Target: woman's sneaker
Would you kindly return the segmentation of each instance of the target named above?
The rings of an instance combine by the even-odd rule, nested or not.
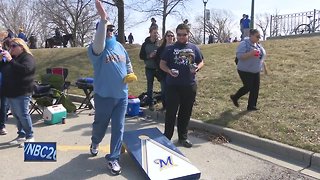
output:
[[[18,137],[16,138],[10,142],[9,143],[9,144],[14,145],[20,144],[25,142],[26,140],[26,138],[22,137],[24,138]]]
[[[108,161],[108,168],[112,171],[110,172],[114,175],[119,175],[121,172],[121,168],[117,160],[113,160],[115,161]]]
[[[0,135],[6,135],[8,133],[6,129],[5,128],[1,128],[0,131]]]
[[[95,145],[91,144],[90,148],[90,152],[92,155],[93,156],[97,156],[97,155],[99,151],[98,149],[99,145]]]
[[[27,142],[35,142],[35,141],[34,137],[30,138],[27,138],[24,142],[20,143],[19,148],[23,148],[24,147],[24,143]]]

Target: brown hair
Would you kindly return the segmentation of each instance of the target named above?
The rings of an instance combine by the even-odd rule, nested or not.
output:
[[[183,24],[179,24],[176,29],[176,33],[178,30],[185,30],[183,29],[187,30],[188,34],[190,32],[190,28],[189,25],[182,23]]]
[[[172,41],[175,41],[175,37],[173,32],[169,30],[167,31],[166,32],[162,39],[162,43],[160,47],[165,47],[167,42],[166,37],[169,33],[173,34],[173,36],[174,40]]]
[[[260,34],[259,30],[255,29],[250,29],[250,35],[254,35],[258,33]]]

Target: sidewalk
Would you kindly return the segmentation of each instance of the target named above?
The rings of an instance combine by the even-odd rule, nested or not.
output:
[[[91,132],[91,124],[93,121],[93,116],[89,116],[90,111],[84,111],[77,115],[66,118],[66,124],[46,125],[35,116],[33,116],[35,136],[36,141],[57,142],[57,162],[51,163],[47,162],[23,163],[23,149],[15,146],[10,146],[6,143],[16,137],[16,132],[15,121],[11,116],[7,123],[7,129],[9,134],[5,136],[0,136],[0,159],[2,166],[1,168],[0,179],[101,179],[143,179],[142,172],[136,165],[127,153],[123,153],[120,163],[123,169],[121,176],[112,177],[107,168],[105,163],[104,156],[109,150],[108,145],[110,137],[110,130],[109,128],[102,144],[103,148],[96,157],[92,157],[89,153],[89,148]],[[201,172],[201,179],[211,180],[216,179],[284,179],[314,179],[294,171],[281,167],[239,151],[234,150],[229,146],[238,146],[233,144],[216,144],[199,137],[199,132],[190,132],[190,139],[194,143],[194,147],[190,149],[182,147],[178,147],[184,154]],[[163,131],[163,124],[158,122],[141,118],[129,118],[126,122],[125,130],[129,130],[156,127]],[[174,144],[178,137],[174,137]]]

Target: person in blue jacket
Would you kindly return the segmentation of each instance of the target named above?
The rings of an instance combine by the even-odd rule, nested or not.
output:
[[[19,38],[23,39],[26,43],[27,42],[27,38],[24,32],[23,28],[19,28],[19,32],[18,37]]]

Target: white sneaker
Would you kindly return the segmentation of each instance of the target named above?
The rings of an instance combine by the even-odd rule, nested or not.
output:
[[[22,148],[24,147],[24,143],[29,142],[35,142],[35,141],[34,137],[30,138],[29,138],[24,141],[25,142],[20,143],[19,147]]]
[[[24,143],[22,142],[26,141],[26,138],[22,138],[18,137],[16,138],[10,142],[9,143],[10,145],[14,145]]]
[[[90,149],[90,154],[91,152],[92,156],[96,156],[98,154],[99,150],[98,151],[99,145],[95,145],[91,144]]]
[[[108,168],[112,171],[110,172],[114,175],[119,175],[121,172],[121,168],[117,160],[113,160],[115,161],[108,161]]]
[[[5,128],[1,128],[3,129],[0,129],[0,135],[6,135],[8,133],[6,129]]]

